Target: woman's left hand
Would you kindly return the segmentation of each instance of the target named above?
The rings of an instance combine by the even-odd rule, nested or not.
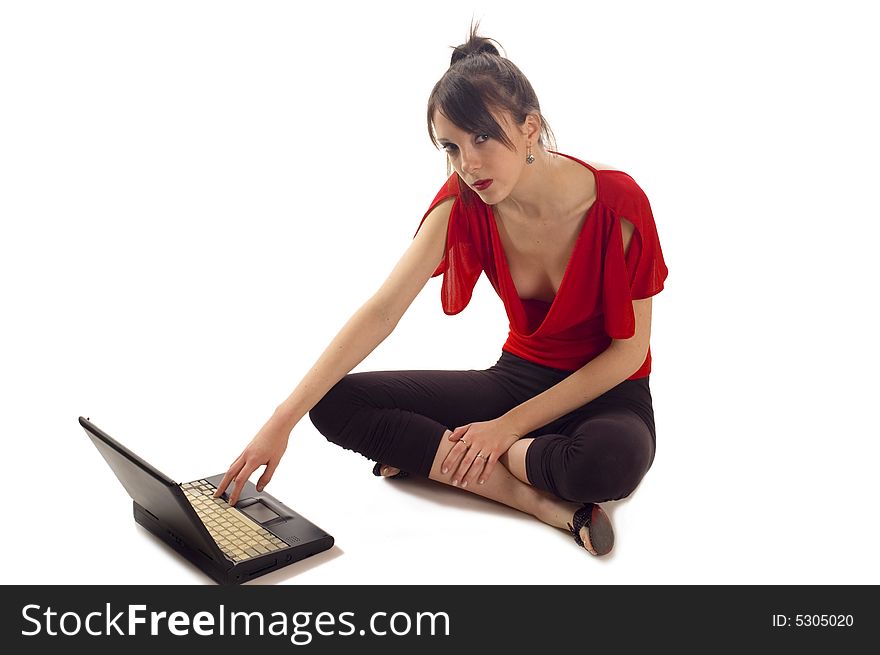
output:
[[[490,421],[473,423],[455,428],[448,439],[456,443],[447,455],[441,466],[442,473],[451,472],[453,485],[459,485],[463,488],[478,481],[482,485],[491,475],[498,460],[520,437],[502,417]]]

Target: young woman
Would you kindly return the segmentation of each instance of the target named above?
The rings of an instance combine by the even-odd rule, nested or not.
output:
[[[651,466],[656,446],[650,385],[651,296],[662,290],[667,273],[648,199],[630,175],[547,149],[553,138],[531,85],[518,68],[473,28],[467,42],[454,50],[450,67],[430,93],[427,126],[433,142],[446,151],[453,172],[432,202],[411,244],[382,286],[347,322],[309,372],[229,468],[217,490],[218,497],[230,487],[229,502],[235,504],[246,481],[257,468],[266,465],[256,488],[268,484],[287,446],[290,431],[306,415],[327,439],[377,462],[373,473],[394,477],[416,474],[498,501],[572,533],[575,542],[597,556],[611,551],[615,535],[600,502],[628,497]],[[429,278],[443,274],[442,301],[446,314],[457,314],[469,303],[476,280],[483,271],[499,295],[510,318],[510,331],[497,364],[486,370],[448,371],[400,371],[349,373],[390,334]]]

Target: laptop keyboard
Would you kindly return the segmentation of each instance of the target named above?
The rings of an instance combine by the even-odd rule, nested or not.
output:
[[[211,536],[228,558],[234,562],[242,561],[284,548],[289,545],[220,498],[213,498],[216,488],[204,479],[179,485],[182,489]]]

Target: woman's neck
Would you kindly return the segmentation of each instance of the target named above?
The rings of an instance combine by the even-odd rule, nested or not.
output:
[[[565,189],[571,186],[566,184],[567,170],[562,157],[539,148],[533,152],[535,159],[534,163],[523,168],[523,172],[515,188],[505,199],[495,205],[494,209],[509,217],[531,221],[535,220],[550,221],[564,216],[571,207],[572,201]]]

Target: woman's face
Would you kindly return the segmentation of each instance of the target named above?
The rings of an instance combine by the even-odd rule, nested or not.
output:
[[[507,114],[493,114],[508,137],[516,146],[516,150],[511,150],[504,144],[486,135],[469,133],[462,130],[438,110],[434,116],[434,127],[437,140],[446,151],[453,168],[467,185],[487,204],[494,205],[505,199],[515,187],[520,178],[525,163],[526,149],[526,138],[523,132],[515,127]]]

